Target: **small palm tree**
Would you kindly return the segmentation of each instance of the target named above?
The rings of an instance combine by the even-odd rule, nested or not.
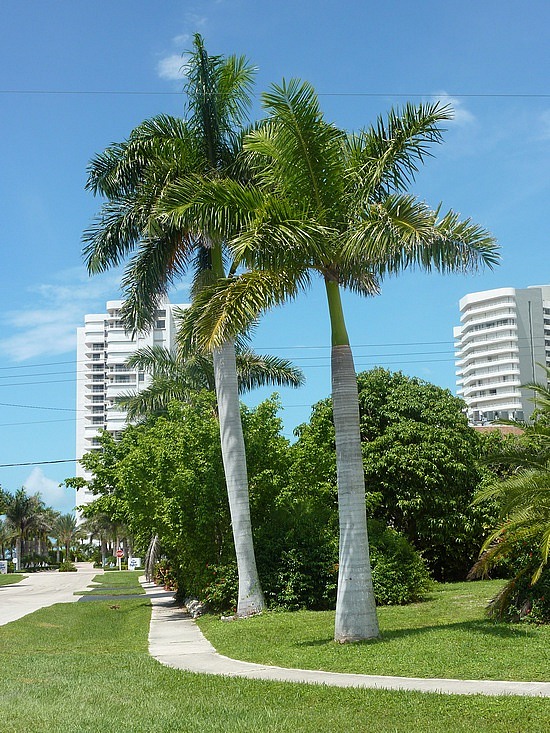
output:
[[[16,547],[16,569],[21,571],[24,542],[35,533],[40,533],[46,528],[45,513],[46,508],[39,494],[27,495],[24,488],[20,488],[14,495],[7,494],[5,509],[6,520],[15,535]]]
[[[514,469],[512,474],[503,480],[497,480],[480,490],[476,496],[475,503],[491,501],[498,505],[499,519],[497,525],[487,538],[482,548],[480,558],[468,576],[473,578],[482,576],[493,566],[506,559],[514,559],[525,545],[538,548],[538,556],[535,568],[531,563],[523,567],[519,567],[515,575],[491,602],[490,613],[502,618],[521,579],[527,572],[531,574],[530,582],[532,586],[538,582],[549,561],[550,552],[550,368],[542,366],[548,376],[546,384],[532,383],[526,384],[523,388],[534,390],[533,400],[537,406],[533,424],[515,423],[524,429],[523,439],[513,441],[500,452],[489,457],[487,462],[506,465]]]
[[[61,515],[57,518],[52,528],[52,535],[56,538],[58,542],[64,545],[65,551],[65,561],[70,561],[70,549],[78,539],[83,538],[85,535],[79,527],[74,514],[69,513]]]
[[[142,418],[151,415],[165,414],[169,401],[192,402],[194,394],[203,389],[215,391],[214,365],[211,355],[194,353],[186,357],[176,356],[164,347],[154,346],[141,349],[132,354],[127,361],[128,367],[145,371],[152,375],[152,383],[140,392],[127,394],[117,398],[117,402],[127,413],[129,419]],[[236,348],[236,366],[240,393],[265,385],[300,387],[304,381],[303,373],[288,360],[270,355],[259,355],[248,349]]]
[[[167,221],[182,228],[194,220],[208,221],[218,238],[226,238],[237,261],[251,271],[217,282],[200,292],[185,317],[187,341],[212,349],[237,332],[245,330],[264,310],[279,304],[308,288],[315,276],[321,277],[326,291],[332,336],[332,396],[336,441],[340,528],[340,554],[335,633],[337,641],[352,641],[376,637],[378,630],[370,569],[365,510],[365,493],[360,436],[357,382],[341,298],[343,287],[365,296],[377,295],[381,278],[411,267],[444,272],[473,270],[481,264],[493,265],[498,259],[495,241],[485,230],[451,211],[442,215],[405,191],[432,144],[441,141],[440,123],[451,116],[450,110],[437,104],[404,107],[359,134],[349,135],[324,120],[315,92],[310,85],[295,80],[272,88],[262,99],[270,117],[245,138],[246,164],[250,170],[249,182],[225,180],[180,181],[171,186],[161,202]]]

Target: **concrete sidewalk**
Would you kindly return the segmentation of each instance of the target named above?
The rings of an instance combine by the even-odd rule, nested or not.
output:
[[[92,563],[77,563],[77,572],[68,572],[48,571],[32,573],[17,584],[0,586],[0,626],[9,623],[42,608],[58,603],[76,602],[80,598],[74,595],[75,591],[85,590],[93,577],[103,570],[94,569]]]
[[[183,611],[174,604],[174,594],[145,581],[141,578],[142,584],[152,604],[152,613],[149,637],[149,648],[151,655],[161,663],[174,668],[191,672],[277,681],[308,683],[340,687],[371,688],[446,693],[451,694],[513,695],[550,697],[550,682],[522,682],[478,680],[430,679],[335,673],[312,670],[293,669],[243,662],[220,655],[202,634],[193,620]]]

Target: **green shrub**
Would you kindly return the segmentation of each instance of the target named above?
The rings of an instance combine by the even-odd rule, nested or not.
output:
[[[536,548],[532,547],[525,542],[517,544],[517,551],[513,556],[501,562],[500,567],[506,570],[508,576],[513,576],[503,589],[487,606],[488,615],[494,618],[515,623],[519,621],[538,624],[550,624],[550,567],[546,566],[537,582],[532,585],[532,579],[540,562],[540,554],[536,552]]]
[[[384,526],[381,522],[369,520],[369,534],[374,593],[378,605],[401,605],[421,600],[433,584],[425,562],[421,556],[412,546],[407,539],[391,528]]]
[[[210,611],[219,612],[235,612],[237,604],[238,578],[237,566],[235,561],[224,565],[211,565],[207,566],[207,570],[210,580],[205,587],[200,600],[204,601]]]
[[[59,572],[75,572],[78,570],[77,569],[74,563],[70,561],[63,561],[59,566]]]

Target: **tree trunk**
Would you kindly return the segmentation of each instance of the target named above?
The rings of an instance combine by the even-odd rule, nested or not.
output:
[[[234,343],[227,342],[213,352],[213,358],[220,428],[222,456],[226,480],[239,580],[237,615],[246,616],[259,612],[265,607],[256,566],[251,525],[244,439],[242,429],[236,370]]]
[[[22,568],[22,541],[21,537],[16,537],[16,565],[15,569],[19,572]]]
[[[370,563],[366,516],[364,473],[361,446],[357,381],[352,354],[346,330],[337,282],[326,282],[333,341],[331,361],[332,373],[332,395],[336,448],[339,517],[339,564],[335,628],[335,640],[342,643],[377,638],[379,634]]]

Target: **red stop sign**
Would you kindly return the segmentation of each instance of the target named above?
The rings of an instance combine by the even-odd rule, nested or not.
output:
[[[123,550],[119,549],[118,551],[117,549],[116,556],[118,558],[122,558],[124,557],[124,553]]]

